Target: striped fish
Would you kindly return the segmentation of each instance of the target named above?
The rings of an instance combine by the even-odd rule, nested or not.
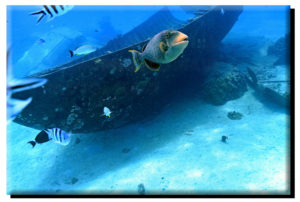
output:
[[[62,15],[66,13],[74,7],[75,6],[65,5],[44,5],[42,10],[31,13],[30,15],[41,15],[38,20],[37,23],[38,23],[45,17],[43,16],[48,16],[48,21],[52,20],[53,19],[58,16]]]
[[[64,145],[68,145],[70,142],[70,133],[66,133],[66,132],[58,128],[53,128],[51,129],[45,129],[44,131],[48,134],[49,140],[51,140],[55,142],[56,143]]]
[[[30,143],[34,148],[37,143],[40,144],[47,142],[52,140],[53,141],[56,143],[63,145],[68,145],[70,142],[70,138],[71,134],[64,131],[58,128],[53,128],[49,129],[45,129],[43,130],[36,136],[34,141],[30,141],[27,143]]]

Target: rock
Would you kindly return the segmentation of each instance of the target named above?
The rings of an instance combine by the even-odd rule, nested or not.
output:
[[[227,136],[222,136],[221,141],[224,143],[226,143],[228,138]]]
[[[124,148],[122,151],[122,153],[126,153],[130,152],[131,149],[129,148]]]
[[[146,194],[145,193],[145,188],[143,184],[139,184],[138,187],[138,193],[142,195]]]
[[[78,178],[74,177],[73,177],[71,181],[72,184],[75,184],[78,180]]]
[[[227,101],[237,99],[241,97],[247,90],[247,85],[246,81],[244,77],[240,71],[236,69],[234,69],[224,72],[218,72],[214,75],[210,77],[206,83],[204,84],[203,93],[202,91],[203,97],[203,99],[207,102],[214,105],[222,105],[226,103]]]
[[[242,119],[243,115],[241,113],[234,111],[230,112],[228,112],[227,117],[232,120],[238,120]],[[223,140],[223,137],[222,138]]]
[[[275,61],[274,65],[277,65],[290,64],[289,58],[290,52],[290,45],[289,47],[290,41],[290,36],[291,35],[287,34],[285,36],[280,38],[272,45],[268,48],[268,55],[273,55],[278,57],[279,58]]]

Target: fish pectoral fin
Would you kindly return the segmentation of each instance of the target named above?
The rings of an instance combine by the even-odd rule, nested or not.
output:
[[[140,71],[139,70],[140,68],[143,63],[142,58],[141,60],[141,55],[138,51],[134,50],[130,50],[128,51],[132,53],[132,57],[134,65],[135,65],[135,69],[134,72]]]
[[[149,60],[145,59],[144,62],[145,60],[146,67],[152,71],[159,71],[160,69],[160,64],[153,62]]]
[[[161,51],[164,53],[168,50],[168,45],[164,42],[160,42],[160,46],[159,46]]]
[[[142,48],[142,51],[143,53],[146,48],[147,44],[144,44]]]

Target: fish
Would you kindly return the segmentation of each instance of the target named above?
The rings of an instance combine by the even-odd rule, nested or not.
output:
[[[228,137],[226,136],[222,136],[221,141],[225,143],[227,142]]]
[[[135,68],[134,72],[138,72],[141,67],[145,63],[146,67],[152,71],[160,71],[160,64],[166,64],[171,62],[181,55],[184,50],[187,46],[189,42],[188,40],[188,36],[178,31],[174,30],[164,30],[153,37],[147,44],[143,46],[142,51],[143,52],[139,52],[135,50],[128,50],[132,53],[132,57]]]
[[[15,93],[23,91],[28,90],[42,86],[47,82],[47,79],[43,78],[28,78],[18,79],[14,78],[9,74],[11,70],[7,64],[7,73],[8,71],[7,80],[6,92],[7,108],[6,116],[7,120],[7,124],[14,120],[17,116],[17,115],[21,113],[23,109],[27,107],[31,102],[32,101],[32,97],[30,97],[24,100],[11,98],[13,97],[11,96]],[[9,51],[7,53],[7,62],[8,64]]]
[[[28,98],[24,100],[16,99],[15,99],[8,97],[7,100],[7,111],[6,116],[7,120],[7,124],[14,120],[22,111],[25,108],[31,103],[32,99],[31,97]]]
[[[27,78],[25,79],[8,79],[7,86],[7,123],[8,123],[15,119],[17,115],[21,113],[23,109],[31,103],[32,99],[32,97],[30,97],[24,100],[16,99],[12,98],[12,94],[14,93],[23,91],[28,90],[39,87],[43,85],[47,82],[47,79],[41,78]]]
[[[71,10],[74,6],[66,5],[44,5],[42,10],[37,11],[29,14],[32,15],[41,15],[38,20],[37,23],[38,23],[46,16],[48,16],[48,18],[47,22],[53,19],[58,16],[60,16],[66,13]]]
[[[84,45],[77,48],[77,49],[73,51],[71,50],[69,50],[71,58],[72,57],[75,55],[86,55],[93,52],[97,50],[96,48],[90,45]]]
[[[109,108],[108,107],[104,107],[103,112],[104,110],[104,114],[102,114],[108,117],[110,117],[111,112]]]
[[[196,11],[195,10],[194,15],[199,16],[201,16],[207,13],[208,11],[207,10],[203,11],[198,11],[200,10]]]
[[[38,41],[39,44],[42,44],[46,42],[43,38],[40,38]]]
[[[226,14],[225,13],[224,9],[222,8],[220,12],[221,12],[222,15]]]
[[[71,139],[71,133],[68,133],[58,128],[53,128],[49,129],[45,129],[43,130],[36,136],[34,141],[29,141],[28,143],[32,145],[33,149],[37,143],[40,144],[50,141],[52,141],[54,142],[65,146],[69,144]]]

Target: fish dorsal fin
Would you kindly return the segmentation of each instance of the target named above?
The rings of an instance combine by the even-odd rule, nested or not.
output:
[[[144,44],[142,48],[142,51],[143,53],[146,48],[147,44]]]
[[[160,64],[156,63],[146,59],[144,59],[146,66],[146,67],[152,71],[159,71],[160,69]]]

